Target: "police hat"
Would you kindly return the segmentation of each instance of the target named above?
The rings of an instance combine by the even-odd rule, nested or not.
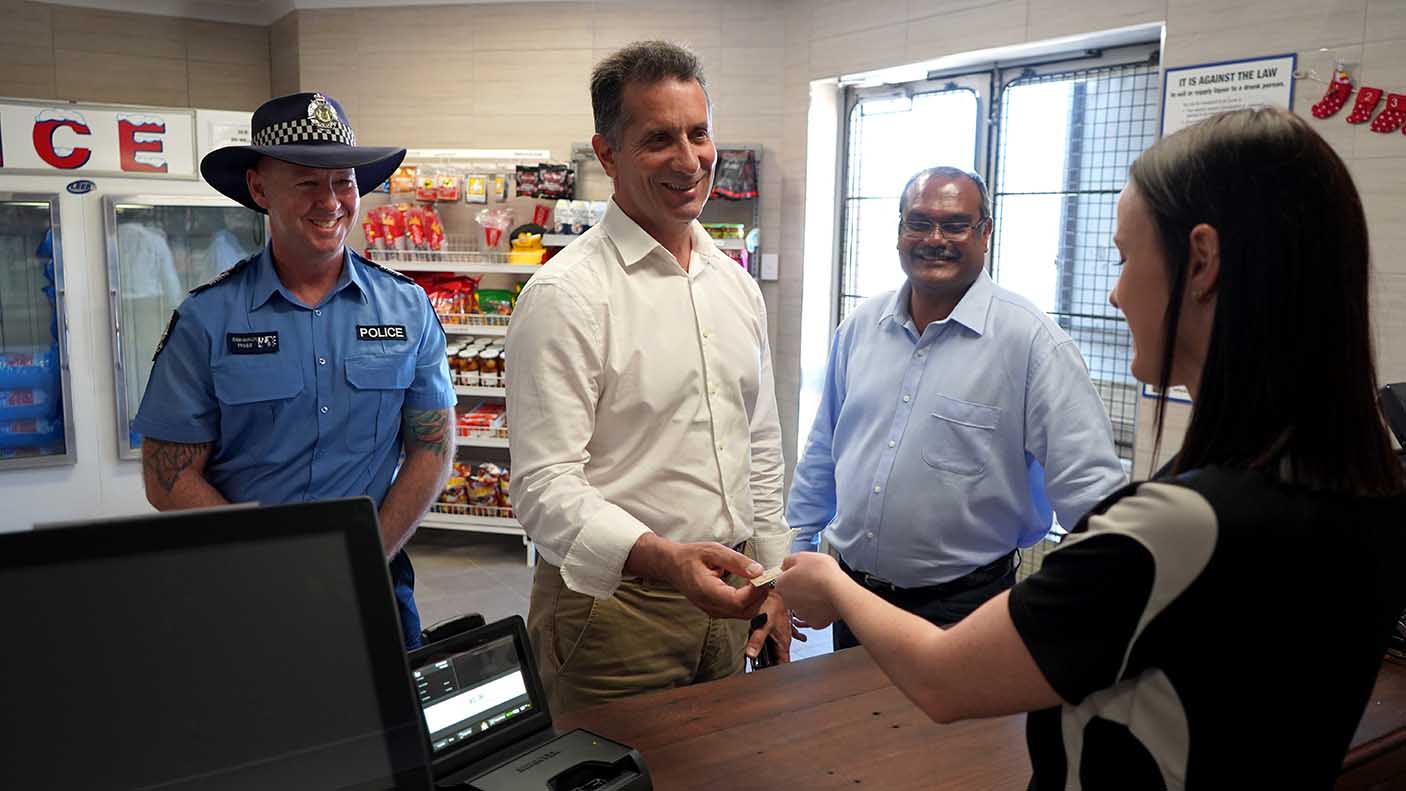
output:
[[[263,156],[311,168],[326,169],[355,168],[359,191],[363,196],[383,183],[402,162],[406,154],[405,148],[359,147],[344,110],[336,100],[319,93],[297,93],[272,99],[261,105],[253,114],[251,129],[252,145],[223,147],[209,153],[201,160],[201,177],[219,192],[258,212],[267,213],[252,198],[247,187],[246,173]]]

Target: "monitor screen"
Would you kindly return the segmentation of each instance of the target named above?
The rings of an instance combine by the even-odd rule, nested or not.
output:
[[[104,527],[16,534],[31,546],[0,542],[0,617],[11,637],[0,654],[0,693],[6,712],[0,754],[6,785],[17,788],[214,789],[293,787],[378,789],[406,787],[405,772],[426,772],[423,743],[369,500],[361,508],[319,509],[315,505],[143,520]],[[18,562],[14,553],[27,550],[29,562]]]
[[[432,750],[436,754],[483,736],[496,727],[534,712],[526,681],[512,637],[507,636],[415,669],[412,674],[430,736]]]

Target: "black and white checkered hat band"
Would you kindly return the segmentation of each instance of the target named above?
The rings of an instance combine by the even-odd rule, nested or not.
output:
[[[253,145],[268,146],[313,142],[336,142],[351,146],[356,146],[355,136],[351,128],[341,123],[324,126],[316,124],[310,118],[269,125],[252,135]]]

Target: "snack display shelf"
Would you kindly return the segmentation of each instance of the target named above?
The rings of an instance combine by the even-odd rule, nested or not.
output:
[[[563,247],[569,244],[580,236],[580,234],[544,234],[542,241],[543,247]],[[745,239],[713,239],[719,249],[728,250],[738,250],[745,249]]]
[[[451,334],[481,335],[488,336],[505,336],[511,315],[472,313],[474,314],[438,313],[439,319],[446,333]]]
[[[493,398],[506,398],[506,387],[480,386],[455,384],[455,390],[458,395],[465,396],[471,396]]]
[[[507,428],[476,429],[460,426],[456,430],[456,444],[460,446],[502,448],[509,448]]]
[[[526,561],[529,568],[535,564],[535,546],[527,538],[520,523],[512,515],[511,509],[446,503],[434,503],[420,522],[421,527],[427,527],[485,533],[520,536],[527,551]]]
[[[504,274],[529,276],[541,267],[541,264],[513,264],[498,262],[484,262],[436,261],[432,260],[418,261],[407,261],[378,259],[377,262],[401,272],[442,272],[460,274]],[[419,255],[430,255],[428,252]]]

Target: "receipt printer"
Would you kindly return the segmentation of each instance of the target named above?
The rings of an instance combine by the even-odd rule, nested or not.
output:
[[[476,791],[649,791],[652,787],[643,759],[637,751],[588,731],[577,729],[558,737],[515,759],[468,780],[464,787]]]

